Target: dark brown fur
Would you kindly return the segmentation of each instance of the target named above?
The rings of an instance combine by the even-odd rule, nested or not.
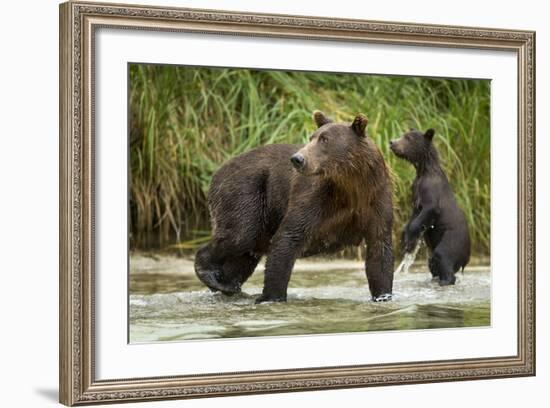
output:
[[[357,246],[366,241],[367,247],[366,270],[371,293],[374,299],[386,300],[391,297],[393,277],[393,261],[391,235],[393,217],[391,183],[388,170],[379,149],[365,133],[367,119],[360,114],[351,125],[331,123],[320,111],[313,114],[318,127],[305,146],[291,145],[267,145],[242,154],[223,165],[213,178],[209,194],[209,204],[213,227],[213,240],[198,251],[195,266],[198,277],[211,289],[231,293],[237,292],[252,273],[263,255],[267,254],[267,259],[263,292],[258,301],[286,301],[288,281],[296,258],[337,251],[349,246]]]
[[[412,163],[416,170],[416,176],[412,188],[412,217],[405,227],[402,236],[402,246],[405,252],[412,252],[416,246],[419,239],[424,238],[431,255],[428,263],[431,274],[439,280],[440,286],[454,284],[456,280],[455,275],[458,270],[463,269],[469,262],[471,247],[468,226],[463,211],[459,208],[448,180],[440,164],[438,153],[432,141],[435,131],[429,128],[425,133],[413,130],[406,133],[398,139],[391,142],[391,150],[399,157]]]

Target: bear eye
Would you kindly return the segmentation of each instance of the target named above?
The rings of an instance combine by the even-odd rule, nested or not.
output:
[[[327,143],[328,141],[328,140],[325,136],[321,135],[319,138],[319,141],[322,143]]]

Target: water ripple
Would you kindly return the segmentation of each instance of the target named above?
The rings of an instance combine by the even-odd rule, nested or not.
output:
[[[490,325],[490,268],[479,268],[474,272],[459,275],[456,286],[440,287],[425,271],[396,275],[394,283],[394,300],[386,303],[371,303],[364,271],[356,268],[337,270],[308,268],[294,270],[289,288],[287,303],[270,303],[255,305],[254,300],[262,291],[262,273],[258,272],[243,286],[243,293],[231,297],[205,289],[191,274],[176,274],[152,269],[142,273],[131,274],[130,317],[130,342],[173,341],[235,337],[267,336],[389,330],[434,329]]]

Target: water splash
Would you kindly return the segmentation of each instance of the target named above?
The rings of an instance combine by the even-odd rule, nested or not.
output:
[[[287,303],[254,304],[254,300],[262,292],[263,274],[259,269],[243,287],[243,293],[233,296],[210,292],[195,279],[191,270],[179,266],[176,270],[171,263],[167,270],[160,260],[157,269],[141,269],[134,266],[130,276],[130,339],[131,343],[200,339],[330,333],[484,326],[490,325],[490,268],[486,267],[467,269],[464,275],[459,275],[455,286],[443,287],[432,281],[426,265],[412,267],[410,273],[395,275],[393,301],[384,303],[371,303],[365,274],[362,263],[340,265],[342,269],[326,268],[327,262],[309,263],[303,268],[299,263],[293,273],[289,286]]]
[[[420,248],[421,244],[421,240],[419,239],[413,251],[411,252],[406,252],[401,263],[399,265],[395,271],[394,274],[405,273],[403,274],[408,274],[410,268],[413,264],[416,258],[416,256]]]

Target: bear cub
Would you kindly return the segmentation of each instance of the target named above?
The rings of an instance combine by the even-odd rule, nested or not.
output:
[[[389,171],[379,149],[366,133],[367,117],[358,114],[352,123],[334,123],[321,112],[315,111],[313,117],[317,127],[305,145],[275,144],[262,146],[244,153],[226,162],[214,175],[210,187],[208,199],[213,235],[212,240],[196,252],[195,271],[199,279],[212,290],[230,294],[239,292],[241,287],[254,271],[262,256],[267,256],[263,290],[257,302],[286,301],[288,284],[296,258],[336,252],[348,246],[366,245],[366,274],[373,301],[391,300],[393,277],[392,231],[393,212],[392,187]]]
[[[456,272],[466,266],[469,261],[471,248],[468,226],[463,212],[458,206],[446,175],[441,167],[437,151],[432,142],[435,131],[429,128],[425,133],[414,130],[409,131],[396,140],[390,141],[390,149],[399,157],[411,163],[416,168],[416,177],[412,186],[412,201],[413,206],[412,217],[405,227],[402,236],[402,248],[407,253],[412,253],[423,233],[425,242],[430,251],[429,268],[432,275],[442,286],[454,284]]]

